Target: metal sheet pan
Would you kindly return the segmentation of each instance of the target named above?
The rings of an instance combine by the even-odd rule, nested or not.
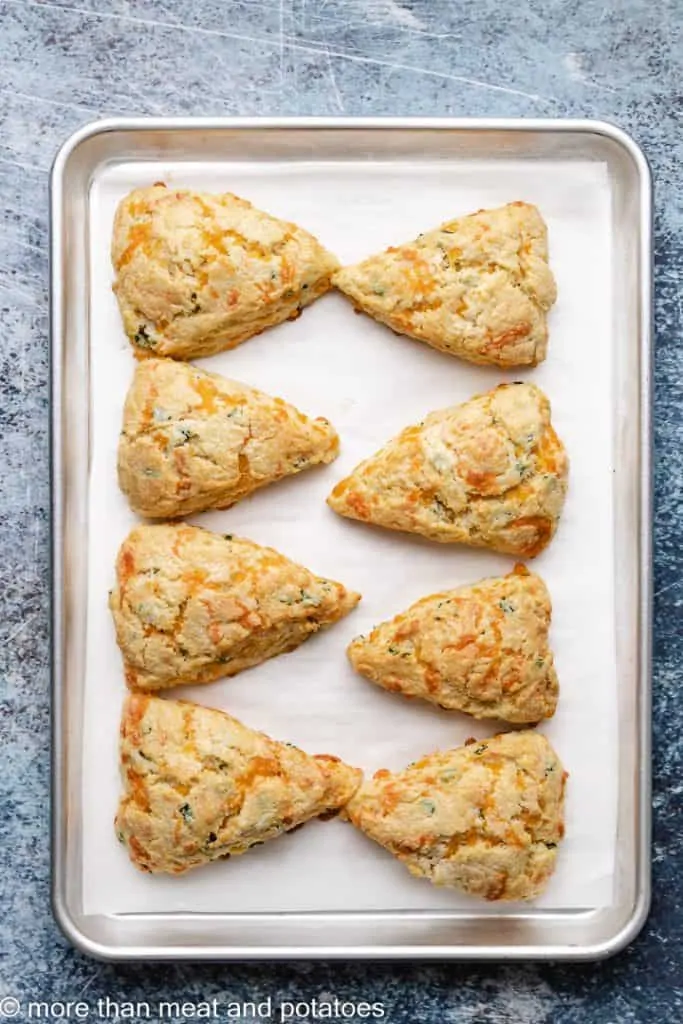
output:
[[[651,556],[650,539],[651,184],[647,163],[637,146],[617,128],[596,122],[566,121],[383,120],[143,120],[100,121],[71,136],[56,158],[52,178],[52,472],[53,494],[53,899],[56,918],[70,941],[91,955],[112,959],[169,958],[229,959],[390,957],[482,959],[558,958],[595,959],[615,953],[634,937],[645,919],[649,903],[650,755],[649,745]],[[85,913],[83,897],[82,747],[86,646],[88,493],[92,454],[90,448],[90,187],[105,168],[133,161],[216,163],[223,161],[311,161],[357,166],[422,159],[455,164],[462,161],[596,161],[606,166],[611,202],[612,286],[612,384],[615,445],[613,484],[615,639],[618,679],[618,756],[617,863],[611,904],[594,908],[461,911],[395,911],[275,913]]]

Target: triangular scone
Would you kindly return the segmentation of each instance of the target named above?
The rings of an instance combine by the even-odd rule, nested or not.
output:
[[[133,191],[120,202],[115,216],[111,254],[116,277],[114,285],[126,333],[139,355],[165,355],[180,359],[205,356],[234,347],[268,327],[298,316],[301,310],[329,289],[331,274],[340,264],[308,231],[263,212],[234,194],[208,194],[156,185]]]
[[[548,640],[552,604],[546,586],[540,578],[519,564],[512,573],[423,598],[390,621],[380,624],[369,634],[353,641],[347,651],[355,670],[388,690],[424,699],[442,707],[464,712],[480,719],[493,718],[515,723],[534,723],[554,715],[558,697],[558,681]]]
[[[536,206],[515,201],[501,208],[481,211],[444,224],[407,244],[393,247],[354,266],[344,267],[333,276],[333,284],[352,299],[356,306],[399,333],[421,340],[437,349],[473,362],[507,367],[538,364],[545,358],[547,346],[546,314],[556,299],[556,284],[548,265],[547,228]]]
[[[566,774],[548,739],[533,730],[502,734],[482,741],[471,740],[461,748],[430,754],[400,772],[379,771],[357,791],[343,813],[361,830],[400,859],[413,875],[426,878],[436,885],[453,887],[488,900],[527,900],[539,896],[555,868],[558,844],[564,835],[563,808]]]
[[[188,515],[213,507],[226,508],[263,486],[319,463],[328,463],[338,455],[339,438],[327,419],[310,419],[286,402],[245,385],[173,360],[150,359],[139,362],[125,404],[118,453],[118,476],[120,486],[136,513],[151,518],[170,518]]]
[[[125,702],[121,726],[120,758],[123,792],[115,822],[118,838],[127,847],[131,860],[140,870],[178,874],[215,860],[246,852],[250,847],[268,841],[316,817],[334,815],[349,800],[360,784],[362,773],[329,755],[308,755],[291,744],[277,742],[249,728],[223,712],[186,702],[132,694]]]
[[[541,552],[555,533],[567,489],[568,461],[564,448],[551,426],[549,401],[540,389],[524,382],[497,387],[462,404],[429,414],[422,423],[407,428],[338,484],[327,499],[330,506],[341,515],[389,528],[417,533],[436,541],[462,543],[529,558]]]
[[[178,685],[204,683],[235,674],[279,654],[293,650],[318,630],[334,623],[355,607],[361,595],[346,590],[339,582],[321,578],[272,549],[241,538],[225,536],[187,525],[142,525],[132,531],[119,550],[116,568],[117,580],[109,601],[125,666],[126,680],[130,688],[151,691]]]

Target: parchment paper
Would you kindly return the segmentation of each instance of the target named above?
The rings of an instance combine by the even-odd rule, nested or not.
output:
[[[571,462],[569,495],[559,530],[549,549],[532,563],[548,584],[555,605],[551,636],[562,690],[558,712],[544,727],[569,772],[565,838],[555,876],[538,906],[549,909],[603,906],[611,901],[616,842],[617,730],[612,523],[613,414],[611,389],[610,198],[605,167],[597,163],[461,162],[388,164],[129,164],[107,169],[93,184],[90,196],[91,256],[91,474],[87,539],[90,559],[85,713],[83,727],[83,875],[85,912],[253,912],[262,911],[456,909],[511,913],[413,878],[398,862],[347,823],[315,823],[246,854],[173,879],[139,874],[116,839],[112,824],[119,792],[117,741],[124,682],[107,603],[116,551],[135,519],[117,488],[115,466],[122,405],[135,366],[111,290],[109,247],[114,206],[131,188],[162,180],[173,185],[236,192],[276,215],[299,222],[347,263],[410,238],[450,217],[520,198],[538,204],[547,221],[560,298],[551,315],[549,359],[537,369],[508,372],[468,365],[394,333],[355,312],[342,296],[331,293],[291,322],[199,364],[281,396],[313,415],[327,415],[341,434],[342,453],[336,462],[266,489],[231,510],[196,516],[193,523],[263,542],[364,594],[352,615],[295,651],[226,681],[169,693],[225,710],[275,738],[292,741],[311,753],[331,752],[371,772],[383,766],[397,770],[424,753],[497,731],[494,727],[385,692],[353,673],[344,656],[347,642],[425,594],[510,570],[514,560],[486,552],[435,544],[337,518],[323,500],[335,482],[404,426],[506,380],[533,380],[550,395],[555,426],[567,446]]]

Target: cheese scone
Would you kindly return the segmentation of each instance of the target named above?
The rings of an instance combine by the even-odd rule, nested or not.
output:
[[[475,363],[508,367],[539,364],[546,356],[548,333],[545,315],[557,298],[554,278],[548,264],[547,228],[536,206],[521,202],[514,202],[500,208],[481,211],[443,224],[409,243],[393,247],[358,264],[340,269],[333,275],[333,284],[353,300],[355,306],[396,331],[427,343],[434,348]]]
[[[189,515],[210,508],[226,508],[265,485],[315,465],[332,461],[340,451],[336,431],[326,419],[310,419],[286,402],[245,385],[173,360],[153,358],[139,362],[124,406],[123,425],[118,448],[118,482],[136,513],[151,518],[170,518]]]
[[[400,772],[378,771],[372,780],[364,783],[342,813],[357,827],[400,859],[413,875],[426,878],[436,885],[452,887],[488,900],[530,900],[541,894],[555,867],[558,845],[564,834],[563,809],[566,774],[547,738],[532,730],[502,734],[483,741],[471,740],[463,747],[428,755]]]
[[[277,655],[294,650],[313,633],[336,622],[354,608],[361,595],[346,590],[340,583],[319,577],[270,548],[230,535],[223,536],[195,526],[170,525],[143,525],[133,529],[118,551],[115,588],[110,593],[109,602],[123,659],[127,684],[133,689],[152,691],[185,684],[205,683],[237,673]]]
[[[115,822],[118,839],[126,846],[132,862],[142,871],[178,874],[212,861],[242,853],[299,826],[315,817],[332,817],[351,797],[361,782],[362,773],[330,755],[309,755],[291,744],[278,742],[251,729],[224,712],[189,703],[136,694],[126,699],[121,724],[120,761],[123,792]]]
[[[419,697],[446,709],[458,710],[480,719],[493,718],[514,723],[534,723],[553,716],[558,701],[558,681],[548,640],[551,611],[550,596],[541,578],[520,565],[504,577],[494,577],[421,599],[400,614],[353,641],[348,648],[349,659],[357,671],[386,689],[410,697]]]
[[[338,262],[308,231],[265,213],[233,194],[208,194],[156,185],[133,191],[120,202],[115,215],[111,252],[116,278],[114,287],[127,335],[139,355],[165,355],[179,359],[206,356],[234,347],[266,328],[297,317],[302,309],[328,290]]]
[[[568,464],[566,453],[550,422],[550,403],[542,391],[530,383],[505,384],[451,408],[433,412],[418,424],[407,428],[373,456],[363,462],[333,489],[327,503],[340,515],[392,529],[413,532],[439,542],[469,544],[523,557],[534,557],[544,549],[556,531],[567,488]]]

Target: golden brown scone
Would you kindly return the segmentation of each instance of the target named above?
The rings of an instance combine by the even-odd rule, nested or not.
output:
[[[566,493],[568,472],[567,454],[551,425],[549,401],[540,389],[527,383],[505,384],[453,407],[429,414],[422,423],[407,428],[338,484],[328,498],[328,503],[338,514],[388,528],[418,533],[435,541],[485,547],[522,557],[534,557],[542,551],[555,533]]]
[[[119,804],[115,825],[119,840],[127,847],[132,862],[143,871],[178,874],[211,861],[246,852],[251,847],[277,837],[315,817],[334,815],[351,797],[362,780],[362,773],[330,755],[308,755],[291,744],[277,742],[251,729],[225,713],[190,703],[134,694],[126,699],[121,725],[120,760],[124,792]]]
[[[506,577],[494,577],[421,599],[395,618],[374,628],[369,635],[356,638],[348,648],[348,657],[356,670],[384,688],[411,697],[419,697],[444,708],[458,710],[480,719],[493,718],[514,723],[534,723],[553,716],[558,700],[558,681],[547,637],[551,618],[551,599],[541,578],[519,565]]]
[[[125,668],[126,680],[130,688],[152,691],[178,685],[204,683],[235,674],[279,654],[293,650],[319,629],[329,626],[353,609],[361,595],[348,591],[338,582],[321,578],[272,549],[244,539],[185,525],[144,525],[133,529],[119,550],[116,567],[117,582],[109,601]]]
[[[188,515],[213,507],[226,508],[267,484],[320,463],[329,463],[339,454],[338,435],[326,419],[312,420],[284,401],[247,386],[172,360],[151,358],[138,363],[134,379],[126,399],[118,451],[118,480],[136,513],[152,518],[170,518]]]
[[[410,242],[340,270],[333,276],[333,284],[352,299],[356,306],[399,333],[421,340],[437,349],[473,362],[507,367],[538,364],[546,357],[547,335],[546,313],[556,300],[556,285],[548,264],[547,228],[536,206],[514,201],[500,208],[481,211],[444,224]]]
[[[558,845],[564,833],[563,803],[566,774],[548,739],[533,730],[506,733],[484,741],[471,740],[461,748],[430,754],[398,773],[382,770],[360,788],[343,813],[361,830],[400,859],[413,875],[429,879],[435,885],[453,887],[488,900],[529,900],[540,895],[554,869]]]
[[[301,310],[329,289],[331,274],[340,264],[312,235],[297,226],[274,217],[229,193],[215,195],[170,188],[159,182],[152,187],[134,190],[120,202],[115,216],[111,254],[116,276],[115,289],[126,332],[138,355],[165,355],[180,359],[205,356],[234,347],[268,327],[298,316]]]

